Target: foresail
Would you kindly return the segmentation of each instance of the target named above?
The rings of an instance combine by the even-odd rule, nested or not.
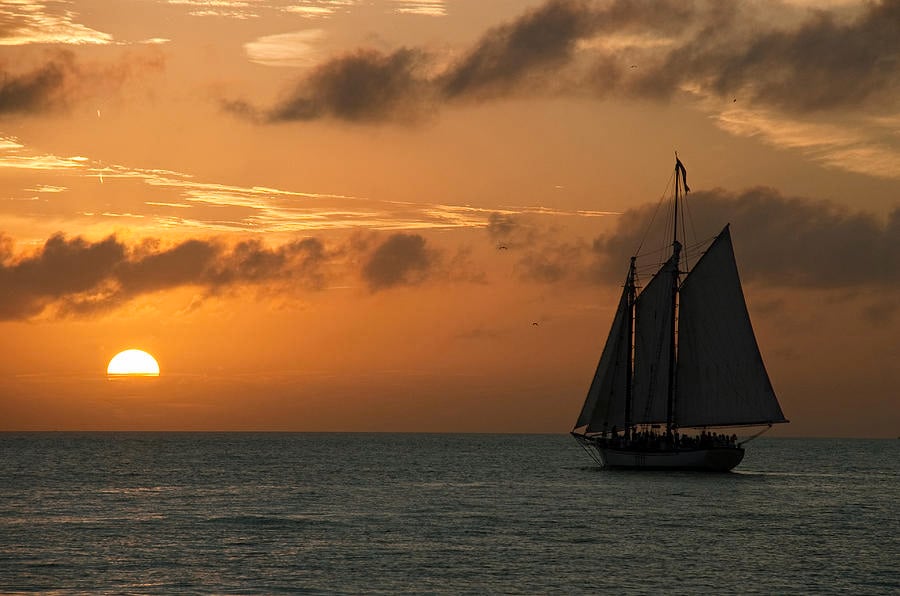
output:
[[[673,313],[672,292],[673,277],[676,265],[674,257],[665,263],[636,299],[635,308],[634,366],[632,420],[635,423],[666,423],[666,416],[671,346],[671,326]]]
[[[604,348],[582,409],[575,426],[577,428],[587,425],[587,432],[597,432],[609,430],[614,426],[624,427],[624,419],[626,380],[626,365],[628,342],[626,337],[628,308],[628,292],[627,288],[623,292]]]
[[[785,421],[764,365],[752,327],[740,283],[729,230],[727,225],[684,281],[680,289],[678,337],[678,352],[675,419],[680,427],[775,423]]]

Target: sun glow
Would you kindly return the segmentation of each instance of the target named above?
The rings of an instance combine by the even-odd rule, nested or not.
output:
[[[144,351],[136,349],[129,349],[116,354],[110,361],[107,368],[107,374],[111,376],[150,376],[155,377],[159,376],[160,371],[158,363],[153,356]]]

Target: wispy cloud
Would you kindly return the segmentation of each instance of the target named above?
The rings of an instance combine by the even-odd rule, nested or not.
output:
[[[134,205],[122,213],[143,216],[148,227],[225,232],[289,233],[352,229],[391,230],[418,230],[486,227],[491,213],[520,214],[553,217],[601,217],[613,213],[599,211],[565,210],[539,206],[509,206],[498,209],[424,201],[418,202],[383,200],[330,193],[303,192],[260,186],[242,186],[199,181],[187,174],[169,170],[138,168],[100,162],[83,156],[60,156],[31,151],[14,137],[0,137],[0,169],[40,171],[74,183],[79,179],[104,177],[104,184],[140,183],[160,191],[143,202],[146,210],[138,211]],[[102,211],[82,211],[77,214],[101,217]],[[23,192],[35,193],[34,186],[23,186]]]
[[[244,44],[245,51],[251,62],[271,66],[302,67],[312,66],[319,57],[319,46],[326,36],[323,29],[308,29],[301,31],[265,36]]]
[[[170,5],[185,6],[189,8],[188,14],[192,16],[203,17],[220,17],[237,19],[242,20],[260,17],[259,13],[254,10],[254,6],[249,2],[241,0],[167,0]]]
[[[29,188],[25,189],[26,191],[42,193],[59,193],[64,192],[68,190],[66,187],[40,184],[33,188]]]
[[[445,0],[392,0],[394,7],[394,12],[401,14],[406,14],[437,17],[447,16],[447,8]]]
[[[73,170],[85,168],[90,160],[86,157],[81,156],[61,157],[50,154],[41,154],[30,151],[15,137],[0,137],[0,168],[48,171]]]
[[[25,0],[1,0],[0,5],[0,45],[53,44],[71,44],[80,45],[91,44],[100,45],[113,43],[113,38],[111,34],[92,29],[76,21],[78,15],[68,7],[67,2],[49,2]]]
[[[290,4],[281,8],[281,10],[288,13],[310,18],[327,18],[339,11],[344,11],[356,3],[351,0],[346,0],[334,2],[330,2],[327,0],[306,0],[295,4]]]
[[[716,123],[720,128],[738,136],[755,137],[770,145],[798,150],[809,158],[830,167],[871,176],[894,179],[900,178],[900,140],[883,134],[892,126],[883,119],[875,121],[865,117],[858,117],[849,122],[820,122],[788,117],[770,110],[730,108],[721,112],[714,117]]]
[[[279,13],[310,19],[327,19],[336,15],[351,13],[361,6],[371,6],[372,2],[364,2],[360,0],[254,0],[250,1],[240,0],[165,0],[168,4],[187,8],[189,16],[229,18],[244,20]],[[414,15],[436,17],[447,15],[447,0],[386,0],[382,10],[387,13],[401,15]]]

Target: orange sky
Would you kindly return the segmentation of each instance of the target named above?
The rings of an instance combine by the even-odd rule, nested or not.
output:
[[[748,306],[770,376],[789,424],[773,434],[893,437],[900,432],[900,49],[900,2],[728,2],[348,0],[111,0],[51,2],[0,0],[0,322],[6,357],[0,363],[0,430],[80,429],[565,432],[573,425],[604,342],[630,254],[670,177],[675,149],[687,167],[698,237],[707,238],[730,221]],[[159,379],[106,379],[108,359],[126,347],[148,350],[162,366]]]

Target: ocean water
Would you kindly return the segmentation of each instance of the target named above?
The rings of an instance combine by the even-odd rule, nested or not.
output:
[[[0,435],[0,592],[135,593],[269,593],[358,594],[366,593],[687,594],[900,593],[900,440],[759,439],[749,444],[746,459],[732,474],[600,471],[571,437],[558,435],[73,433],[4,433]]]

